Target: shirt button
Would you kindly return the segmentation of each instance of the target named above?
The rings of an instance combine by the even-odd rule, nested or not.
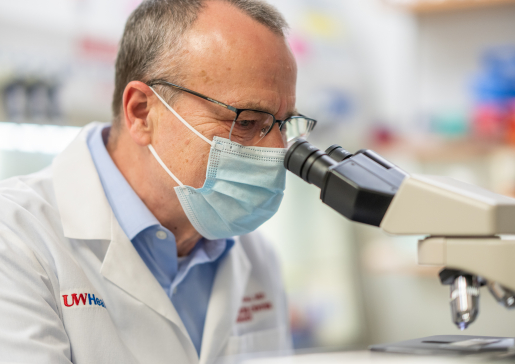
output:
[[[160,230],[156,232],[156,237],[161,240],[163,240],[167,238],[167,233],[161,230]]]
[[[173,294],[176,294],[177,292],[177,288],[176,286],[173,290]]]

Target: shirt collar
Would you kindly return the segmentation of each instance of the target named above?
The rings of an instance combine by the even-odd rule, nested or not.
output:
[[[171,288],[172,290],[180,284],[185,278],[193,267],[199,265],[219,262],[230,250],[236,242],[232,239],[205,240],[203,237],[188,256],[178,264],[178,272],[172,282]]]
[[[87,138],[87,143],[104,191],[115,216],[122,229],[130,240],[131,240],[142,231],[151,226],[160,225],[159,221],[155,217],[132,188],[113,162],[105,146],[104,136],[106,140],[110,130],[110,126],[104,124],[92,129]]]

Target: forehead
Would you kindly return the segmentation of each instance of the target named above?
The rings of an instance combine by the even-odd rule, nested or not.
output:
[[[196,22],[186,35],[184,47],[187,52],[185,70],[187,86],[197,91],[229,103],[244,99],[252,95],[254,104],[274,103],[273,99],[295,98],[296,75],[297,71],[294,59],[283,36],[278,35],[232,6],[224,2],[208,2],[206,7],[200,14]]]

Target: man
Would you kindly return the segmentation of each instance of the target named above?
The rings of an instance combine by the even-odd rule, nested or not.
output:
[[[210,363],[221,357],[261,351],[280,351],[290,348],[286,304],[277,261],[270,247],[253,231],[276,212],[283,194],[285,173],[283,162],[287,140],[309,133],[316,121],[298,115],[295,110],[296,65],[284,37],[285,21],[274,8],[257,0],[145,0],[128,19],[117,59],[112,126],[96,123],[86,126],[76,140],[54,161],[52,167],[35,174],[0,182],[0,358],[2,362],[61,363]]]

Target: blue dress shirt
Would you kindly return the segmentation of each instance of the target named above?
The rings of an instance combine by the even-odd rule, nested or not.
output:
[[[218,263],[234,244],[232,239],[211,240],[201,239],[187,257],[178,258],[175,237],[169,230],[162,226],[131,187],[112,160],[105,146],[110,128],[104,124],[92,129],[87,139],[88,146],[109,203],[119,224],[132,243],[142,259],[170,298],[185,326],[198,354],[200,354],[203,330],[210,296]]]

